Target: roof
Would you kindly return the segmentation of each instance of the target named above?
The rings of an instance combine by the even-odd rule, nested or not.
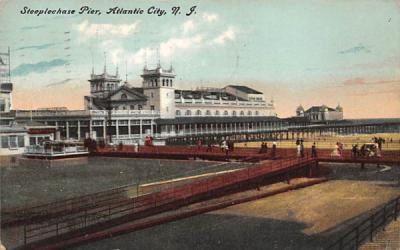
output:
[[[248,94],[262,94],[262,92],[260,92],[249,87],[241,85],[229,85],[225,87],[229,87],[234,88],[242,92],[244,92]]]
[[[237,117],[229,116],[231,117],[215,116],[216,117],[211,116],[207,117],[199,116],[195,117],[197,116],[190,117],[192,116],[188,116],[186,117],[178,117],[174,119],[157,119],[156,122],[159,125],[182,124],[186,124],[217,123],[222,123],[245,122],[255,122],[272,121],[276,121],[280,120],[280,119],[274,116],[241,116]]]
[[[137,91],[136,90],[135,88],[129,88],[128,86],[124,85],[123,85],[114,91],[110,92],[106,98],[108,98],[112,96],[121,90],[126,90],[127,92],[137,96],[144,101],[148,100],[147,99],[147,98],[144,94]]]
[[[28,120],[20,123],[22,125],[27,129],[43,129],[58,128],[54,125],[47,125],[42,122]]]
[[[12,124],[8,126],[0,126],[0,133],[12,133],[27,132],[27,129],[24,127],[18,124],[12,123],[14,124]]]
[[[144,89],[139,87],[131,87],[131,91],[132,90],[138,93],[144,94]]]
[[[145,101],[148,99],[147,98],[143,93],[143,89],[141,88],[135,88],[133,87],[131,88],[125,85],[123,85],[114,91],[110,92],[105,98],[99,97],[92,97],[92,103],[97,107],[106,109],[109,104],[108,99],[122,89],[133,95],[137,96],[139,98],[138,99],[134,101]],[[90,100],[90,96],[86,96],[84,97],[86,100]],[[133,101],[131,100],[126,100],[129,101]],[[120,102],[118,101],[113,101],[116,102]]]
[[[305,111],[306,113],[309,112],[323,112],[325,108],[327,108],[329,112],[330,111],[336,111],[336,110],[327,106],[323,105],[321,106],[313,106],[308,109]]]

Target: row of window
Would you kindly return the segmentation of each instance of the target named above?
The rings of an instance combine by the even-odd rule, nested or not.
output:
[[[1,136],[1,148],[5,148],[14,149],[20,148],[25,146],[25,143],[24,136],[11,135],[9,136]]]
[[[162,86],[172,87],[173,80],[171,79],[162,79],[162,81],[160,81],[160,84],[162,84]],[[156,87],[158,87],[159,82],[158,79],[151,79],[149,82],[149,86]]]
[[[37,137],[30,137],[29,140],[29,145],[42,145],[43,143],[43,141],[47,141],[51,139],[50,138],[49,136],[39,136]]]
[[[136,106],[134,105],[130,105],[128,106],[122,106],[119,108],[118,106],[113,108],[113,110],[135,110]],[[142,110],[143,108],[143,106],[141,105],[137,105],[137,110]]]
[[[104,90],[103,83],[98,84],[94,84],[93,82],[92,86],[92,90],[95,91],[102,91]],[[106,86],[106,90],[114,90],[118,88],[118,84],[116,83],[107,83]]]
[[[202,116],[203,114],[204,113],[200,110],[198,110],[195,112],[195,116]],[[192,111],[190,110],[186,110],[184,114],[186,116],[192,116]],[[212,112],[210,110],[206,110],[205,112],[205,116],[212,116]],[[182,114],[181,110],[176,110],[176,116],[182,116]],[[219,110],[216,110],[214,113],[215,116],[220,116],[221,114]],[[229,114],[229,112],[225,110],[223,113],[223,116],[228,116]],[[236,111],[232,111],[231,114],[231,116],[237,116],[237,112]],[[248,111],[247,114],[247,116],[252,116],[253,114],[253,112],[252,111]],[[241,116],[245,116],[245,112],[244,111],[240,111],[239,115]],[[259,111],[255,111],[253,115],[257,116],[259,115]]]

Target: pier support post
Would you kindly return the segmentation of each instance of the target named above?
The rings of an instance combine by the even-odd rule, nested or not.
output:
[[[79,141],[81,138],[81,131],[80,120],[78,120],[77,123],[77,137]]]

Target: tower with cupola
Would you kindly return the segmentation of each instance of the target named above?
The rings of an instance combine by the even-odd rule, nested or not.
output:
[[[172,66],[168,69],[163,69],[158,62],[156,69],[148,69],[146,65],[143,70],[143,74],[140,76],[143,78],[143,82],[142,86],[144,95],[146,95],[148,99],[147,105],[148,105],[147,109],[158,111],[160,112],[160,117],[164,119],[170,119],[175,118],[175,92],[174,81],[176,76],[172,67]]]
[[[99,97],[103,98],[107,96],[108,96],[108,94],[118,89],[121,85],[122,80],[121,79],[118,72],[118,68],[117,66],[116,71],[115,75],[114,75],[107,73],[107,69],[106,65],[104,65],[104,69],[102,74],[98,74],[98,75],[94,73],[94,69],[92,69],[92,73],[89,81],[90,83],[90,95],[94,97]]]

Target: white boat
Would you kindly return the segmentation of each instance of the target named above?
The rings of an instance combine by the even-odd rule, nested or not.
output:
[[[26,146],[23,156],[30,158],[49,159],[56,159],[86,156],[89,154],[88,150],[80,143],[67,142],[61,141],[46,141],[39,145]]]

